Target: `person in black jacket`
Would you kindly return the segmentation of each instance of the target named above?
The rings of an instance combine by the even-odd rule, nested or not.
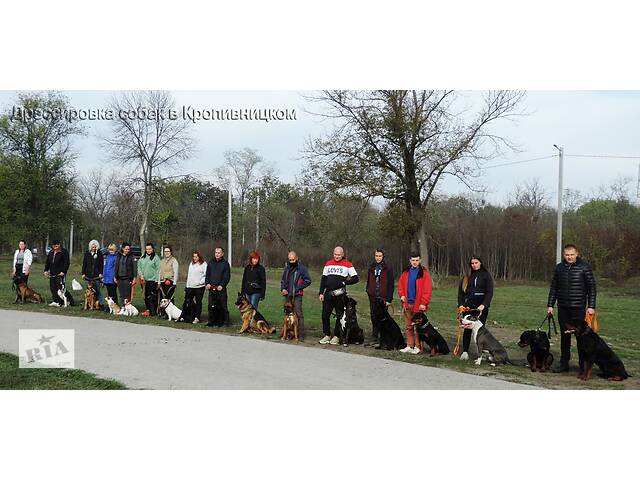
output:
[[[88,284],[92,284],[97,294],[100,306],[104,304],[101,290],[101,284],[103,276],[104,259],[102,253],[99,248],[99,242],[96,240],[91,240],[89,243],[88,251],[85,252],[82,267],[82,277]]]
[[[241,285],[241,293],[247,296],[250,302],[257,311],[260,300],[264,300],[266,292],[266,273],[265,269],[260,263],[261,258],[257,251],[253,251],[249,253],[248,262],[244,270]]]
[[[558,320],[561,331],[561,356],[559,364],[554,368],[554,372],[565,372],[569,370],[569,365],[571,342],[571,334],[565,334],[566,323],[569,319],[573,325],[585,320],[585,310],[591,314],[595,313],[596,303],[596,281],[591,266],[579,256],[577,247],[572,244],[566,244],[563,249],[563,261],[556,265],[551,283],[548,299],[547,310],[548,315],[553,313],[556,300],[558,305]]]
[[[229,315],[227,303],[228,296],[226,288],[230,280],[230,264],[224,258],[224,249],[219,246],[214,249],[214,259],[207,263],[206,276],[206,290],[209,290],[208,303],[209,313],[217,300],[220,302],[224,311],[224,320],[225,324],[229,324]],[[214,326],[210,313],[207,326]]]
[[[383,300],[388,308],[393,299],[394,285],[394,273],[392,267],[385,262],[383,249],[377,249],[374,253],[374,262],[369,266],[365,289],[369,299],[370,309],[370,314],[372,325],[372,346],[379,346],[379,337],[378,322],[374,315],[375,301],[379,298]]]
[[[136,275],[134,258],[131,252],[131,247],[129,243],[124,242],[121,247],[121,251],[119,252],[116,260],[114,276],[115,282],[118,287],[118,291],[123,305],[125,304],[125,300],[131,302],[132,286],[135,285],[135,279]]]
[[[50,306],[60,306],[62,300],[58,294],[58,290],[62,288],[65,284],[65,280],[66,274],[70,265],[70,260],[68,251],[61,247],[61,242],[55,239],[52,243],[52,247],[47,256],[44,269],[44,273],[45,277],[49,278],[50,284],[50,290],[53,298]],[[67,300],[71,306],[76,305],[69,291],[65,288]]]
[[[478,319],[484,324],[486,323],[493,294],[494,288],[494,282],[490,273],[486,269],[482,260],[477,256],[472,256],[469,262],[469,269],[465,274],[459,285],[458,294],[458,303],[459,307],[477,308],[480,312]],[[469,356],[468,352],[472,333],[470,329],[465,329],[463,335],[463,351],[460,357],[461,360],[468,360]]]

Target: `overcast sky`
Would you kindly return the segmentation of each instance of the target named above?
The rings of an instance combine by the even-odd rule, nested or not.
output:
[[[639,159],[585,158],[571,157],[572,154],[640,156],[640,137],[637,130],[640,123],[640,91],[528,91],[523,106],[529,114],[515,122],[503,121],[492,126],[492,133],[504,136],[519,145],[521,151],[491,161],[495,165],[557,154],[554,143],[565,147],[565,187],[588,193],[621,177],[631,177],[630,193],[635,196]],[[224,150],[248,147],[255,149],[268,161],[274,164],[280,177],[287,181],[293,181],[304,165],[298,158],[306,137],[322,134],[329,126],[318,118],[305,113],[305,109],[318,109],[303,98],[303,92],[287,91],[211,91],[199,92],[177,91],[174,95],[177,107],[188,106],[195,108],[276,108],[297,110],[297,121],[201,121],[196,123],[193,130],[197,143],[197,152],[185,165],[184,172],[207,174],[222,163]],[[488,189],[486,200],[493,202],[504,202],[515,186],[537,177],[555,204],[557,185],[557,158],[486,169],[480,184]],[[105,155],[98,145],[96,134],[109,132],[108,121],[90,121],[86,123],[89,135],[74,142],[79,153],[76,168],[84,174],[105,162]],[[65,93],[75,108],[104,108],[113,92],[70,91]],[[440,190],[446,193],[467,192],[466,187],[449,178]],[[1,91],[0,104],[3,110],[13,105],[16,91]],[[470,104],[480,96],[480,92],[467,92]]]

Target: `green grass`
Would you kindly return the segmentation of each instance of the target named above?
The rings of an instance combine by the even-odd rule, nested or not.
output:
[[[117,381],[98,378],[93,374],[74,369],[37,368],[31,369],[18,367],[19,361],[18,357],[8,353],[0,352],[0,390],[31,390],[35,389],[42,390],[102,390],[125,389],[126,387]]]
[[[637,326],[636,316],[640,309],[640,287],[612,288],[600,288],[598,296],[598,316],[601,335],[621,358],[632,377],[624,382],[611,382],[598,378],[586,383],[577,380],[577,354],[573,339],[572,370],[569,374],[533,373],[523,366],[527,351],[516,346],[522,330],[537,328],[545,317],[548,286],[540,281],[530,284],[497,282],[487,326],[506,348],[515,366],[492,367],[483,365],[478,367],[471,362],[462,362],[450,355],[436,359],[421,355],[408,355],[397,352],[385,352],[360,346],[338,347],[317,345],[317,341],[321,336],[321,307],[317,294],[320,277],[319,271],[312,271],[313,284],[306,290],[304,304],[306,335],[305,346],[332,349],[402,361],[439,367],[550,388],[629,389],[640,389],[640,330]],[[14,296],[7,276],[0,280],[0,308],[21,309],[58,314],[93,317],[216,333],[235,335],[240,323],[239,315],[233,304],[242,274],[241,269],[234,269],[229,290],[229,307],[232,326],[219,329],[199,324],[173,323],[157,318],[113,316],[102,312],[85,312],[80,307],[61,309],[34,304],[13,305]],[[456,336],[455,311],[457,300],[455,281],[451,279],[435,287],[429,313],[430,319],[452,346],[455,342]],[[282,298],[279,294],[280,269],[267,269],[267,298],[260,305],[260,310],[280,331],[282,314]],[[364,281],[349,288],[350,295],[358,301],[359,322],[369,340],[371,328],[368,303],[364,290]],[[47,280],[41,275],[42,265],[35,265],[29,284],[46,297],[47,303],[51,301]],[[176,304],[180,307],[184,296],[184,278],[181,278],[176,295]],[[553,356],[559,359],[559,336],[555,336],[551,339]],[[140,310],[143,306],[140,288],[136,287],[134,303]],[[80,280],[79,267],[74,264],[70,270],[69,280],[74,277]],[[402,325],[399,301],[394,301],[396,321]],[[79,304],[83,292],[73,292]],[[266,341],[279,341],[276,336],[264,337]]]

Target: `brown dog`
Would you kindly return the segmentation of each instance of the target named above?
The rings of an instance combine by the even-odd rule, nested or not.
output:
[[[85,295],[84,310],[99,310],[100,308],[99,302],[97,298],[97,293],[93,285],[93,283],[89,283],[85,291]]]
[[[292,340],[299,341],[299,325],[298,318],[294,311],[293,304],[288,301],[284,303],[283,311],[284,311],[283,325],[281,339],[284,340]]]
[[[17,298],[20,299],[21,303],[25,303],[27,299],[28,300],[39,303],[44,303],[44,300],[41,295],[34,290],[27,286],[27,284],[21,280],[17,283],[16,288]]]
[[[262,314],[255,309],[248,300],[245,295],[238,293],[238,297],[235,303],[239,310],[242,320],[242,326],[238,333],[244,333],[248,331],[255,333],[266,334],[271,334],[275,332],[276,328],[270,326]]]

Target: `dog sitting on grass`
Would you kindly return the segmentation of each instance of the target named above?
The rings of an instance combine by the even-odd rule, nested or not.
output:
[[[283,309],[284,313],[283,321],[283,325],[281,337],[282,340],[292,340],[299,341],[299,327],[298,316],[295,314],[293,304],[289,301],[284,303]]]
[[[235,304],[239,309],[242,321],[242,325],[238,333],[250,332],[264,334],[272,334],[276,331],[275,327],[270,326],[263,315],[254,308],[245,295],[239,292]]]
[[[442,336],[430,322],[426,315],[422,312],[416,312],[412,318],[412,322],[416,329],[421,345],[426,344],[429,348],[430,352],[430,356],[445,355],[449,354],[450,350],[448,344]]]
[[[44,303],[44,299],[41,295],[31,288],[21,279],[17,281],[14,278],[13,287],[16,292],[16,299],[15,303],[20,303],[24,304],[27,300],[36,303]]]
[[[86,289],[84,294],[85,298],[83,309],[86,310],[99,310],[100,308],[99,302],[97,296],[97,292],[95,288],[93,283],[89,283]]]

